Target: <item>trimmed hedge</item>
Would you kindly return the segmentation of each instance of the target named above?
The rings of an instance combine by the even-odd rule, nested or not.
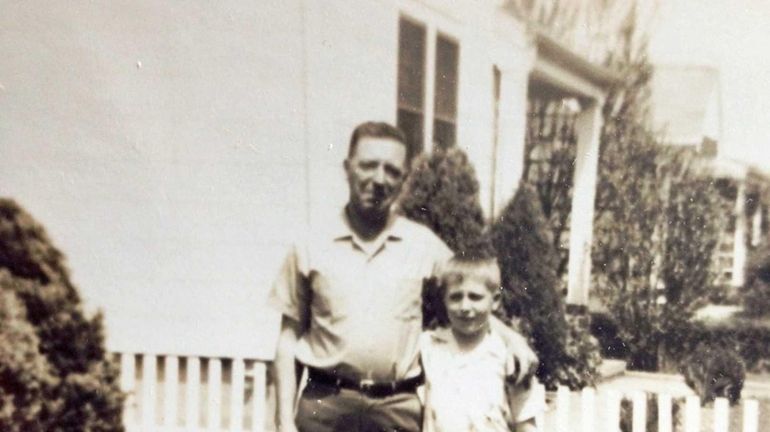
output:
[[[703,344],[710,347],[722,347],[736,353],[744,363],[747,371],[753,373],[770,372],[770,325],[763,323],[744,320],[738,320],[730,324],[708,325],[697,322],[692,322],[673,332],[666,334],[663,344],[662,351],[668,363],[680,365],[685,362],[688,356],[696,350],[699,345]],[[603,357],[607,358],[626,359],[630,353],[627,346],[619,336],[617,324],[607,313],[592,313],[591,318],[591,332],[598,340],[601,347]]]
[[[765,324],[740,321],[729,325],[710,326],[694,323],[679,334],[667,340],[666,355],[677,362],[683,361],[688,353],[694,353],[700,344],[715,348],[720,347],[736,353],[745,364],[747,371],[756,373],[763,372],[770,372],[770,326]]]

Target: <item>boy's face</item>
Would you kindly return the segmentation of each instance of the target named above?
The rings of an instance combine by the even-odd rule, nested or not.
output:
[[[488,327],[489,318],[494,309],[499,305],[499,294],[493,294],[483,282],[469,278],[467,278],[460,282],[451,284],[447,287],[444,298],[447,313],[452,329],[461,335],[467,337],[483,336]]]

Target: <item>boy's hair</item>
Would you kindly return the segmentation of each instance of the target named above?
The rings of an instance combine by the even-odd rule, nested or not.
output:
[[[438,269],[437,280],[442,297],[448,286],[458,284],[467,279],[474,279],[482,283],[488,288],[491,293],[496,294],[500,294],[501,281],[500,270],[496,258],[482,258],[470,257],[462,255],[456,255]]]
[[[449,325],[449,321],[444,301],[448,286],[456,285],[467,279],[476,279],[485,285],[490,293],[497,295],[502,294],[500,271],[496,258],[486,256],[458,254],[438,268],[434,278],[429,281],[423,293],[423,324],[425,328],[445,327]],[[504,312],[498,308],[492,312],[506,323]]]

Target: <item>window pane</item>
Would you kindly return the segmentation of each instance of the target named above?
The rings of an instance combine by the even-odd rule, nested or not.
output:
[[[397,125],[405,134],[407,138],[409,157],[419,154],[422,150],[423,136],[423,114],[413,112],[403,109],[398,109],[397,116]]]
[[[434,122],[433,136],[434,142],[434,147],[437,148],[446,149],[455,145],[455,135],[456,135],[454,123],[437,119]]]
[[[435,117],[448,121],[453,121],[456,119],[457,107],[457,92],[459,48],[455,42],[441,35],[438,35],[436,46],[436,65],[435,88]]]
[[[398,70],[398,107],[403,108],[408,108],[414,111],[423,112],[426,49],[426,31],[425,27],[403,18],[399,22],[399,47]]]

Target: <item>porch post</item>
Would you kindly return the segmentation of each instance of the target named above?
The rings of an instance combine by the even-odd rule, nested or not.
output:
[[[739,180],[737,187],[736,200],[734,210],[735,220],[732,275],[731,282],[732,287],[739,287],[743,285],[744,281],[744,276],[747,254],[746,236],[748,225],[745,208],[746,194],[746,180]]]
[[[574,176],[569,242],[568,282],[567,305],[588,306],[591,269],[591,251],[595,196],[601,125],[601,108],[604,101],[595,99],[579,113],[576,122],[576,128],[578,136]]]

